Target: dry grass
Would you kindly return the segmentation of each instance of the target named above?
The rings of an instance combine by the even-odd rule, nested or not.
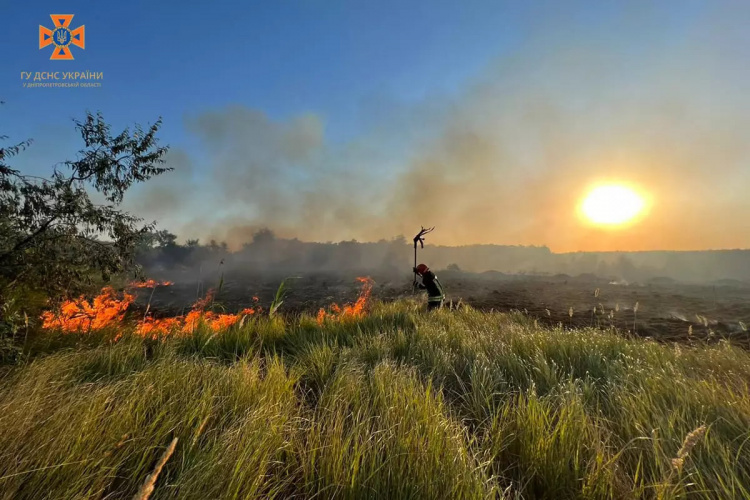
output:
[[[133,500],[148,500],[155,489],[156,482],[162,470],[166,463],[173,454],[179,438],[174,438],[162,455],[156,465],[152,473],[148,476],[139,490],[133,498]]]

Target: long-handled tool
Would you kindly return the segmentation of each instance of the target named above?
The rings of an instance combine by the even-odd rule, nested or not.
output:
[[[424,248],[424,235],[433,231],[436,227],[426,228],[422,226],[420,232],[413,238],[414,246],[414,267],[416,270],[417,262],[417,243],[419,242],[421,248]],[[416,287],[417,281],[417,274],[415,269],[414,275],[414,279],[413,286]]]

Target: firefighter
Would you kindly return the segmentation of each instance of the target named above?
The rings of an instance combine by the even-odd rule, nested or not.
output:
[[[442,285],[440,283],[436,275],[424,264],[420,264],[412,270],[422,278],[422,283],[417,284],[418,288],[421,289],[426,290],[428,294],[428,310],[437,309],[441,308],[445,297]]]

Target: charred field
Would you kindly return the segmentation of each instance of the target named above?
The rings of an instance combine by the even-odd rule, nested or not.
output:
[[[520,312],[544,325],[553,327],[613,329],[624,335],[646,337],[665,342],[717,341],[724,340],[745,348],[750,348],[750,283],[724,281],[713,284],[688,284],[669,279],[651,279],[641,283],[618,282],[588,274],[576,276],[518,275],[495,272],[474,273],[440,270],[439,276],[446,289],[446,305],[465,304],[484,312]],[[374,299],[386,302],[420,298],[411,289],[411,276],[397,273],[360,270],[348,272],[259,273],[234,271],[230,274],[199,277],[193,272],[178,273],[172,272],[162,275],[173,281],[173,285],[139,292],[134,309],[144,311],[147,306],[155,316],[168,317],[184,313],[207,289],[221,287],[217,300],[231,312],[255,305],[271,303],[281,282],[285,281],[287,289],[282,310],[288,314],[313,313],[332,304],[356,301],[360,287],[356,276],[369,276],[374,280],[372,295]]]

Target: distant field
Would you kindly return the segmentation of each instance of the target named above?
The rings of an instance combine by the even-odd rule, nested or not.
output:
[[[314,316],[256,317],[215,334],[202,327],[192,334],[149,341],[129,333],[125,327],[85,335],[48,333],[34,340],[31,360],[5,370],[0,389],[0,497],[9,499],[64,498],[132,498],[163,456],[167,461],[155,481],[152,498],[746,498],[750,497],[750,353],[724,343],[677,346],[593,330],[549,329],[524,314],[488,313],[464,307],[427,314],[409,300],[376,304],[366,317],[317,321]],[[164,451],[175,442],[171,456]]]

